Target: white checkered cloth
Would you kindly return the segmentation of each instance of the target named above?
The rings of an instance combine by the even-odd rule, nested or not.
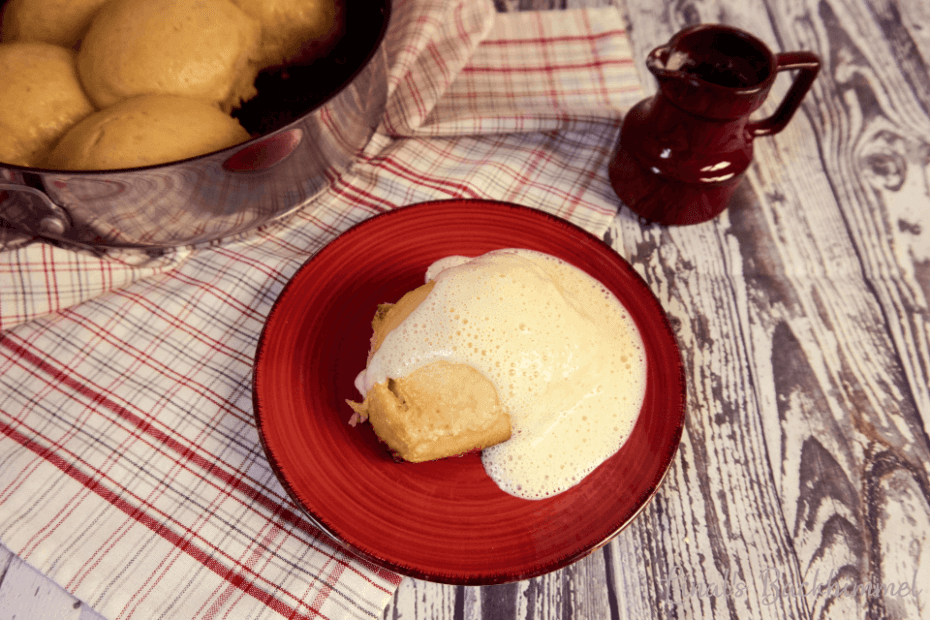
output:
[[[360,160],[319,198],[286,220],[267,225],[249,235],[201,249],[178,249],[153,258],[124,251],[98,256],[37,241],[0,254],[0,542],[108,618],[377,618],[402,578],[333,547],[289,499],[265,460],[253,421],[250,389],[253,355],[263,322],[286,281],[306,259],[347,228],[379,212],[431,199],[471,197],[511,201],[559,215],[598,235],[604,234],[618,204],[607,179],[607,163],[623,112],[642,97],[622,19],[614,8],[496,15],[490,1],[397,0],[385,45],[391,61],[391,96],[381,127]]]

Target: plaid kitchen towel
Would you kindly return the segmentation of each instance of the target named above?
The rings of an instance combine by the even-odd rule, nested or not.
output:
[[[263,322],[287,280],[305,260],[347,228],[379,212],[426,200],[467,196],[512,201],[560,215],[600,236],[613,218],[617,204],[606,177],[606,166],[623,111],[642,97],[620,16],[613,8],[494,16],[490,1],[399,0],[385,45],[390,59],[391,98],[381,127],[362,157],[351,169],[336,177],[324,195],[290,217],[224,243],[150,256],[115,253],[99,256],[35,241],[0,254],[0,541],[108,618],[378,618],[401,578],[331,546],[289,499],[265,461],[252,418],[250,386],[252,359]]]
[[[633,65],[632,54],[619,14],[614,8],[599,9],[516,13],[498,19],[493,30],[475,51],[442,98],[432,108],[409,110],[399,106],[410,98],[400,98],[386,111],[382,131],[395,136],[450,136],[564,130],[621,117],[623,112],[644,96]]]

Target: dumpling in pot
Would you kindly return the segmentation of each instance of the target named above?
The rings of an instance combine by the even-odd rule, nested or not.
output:
[[[236,120],[204,101],[171,95],[150,95],[126,100],[95,113],[73,127],[59,142],[44,164],[49,168],[75,170],[103,170],[136,167],[167,163],[216,151],[246,141],[250,136]]]
[[[196,98],[214,104],[227,111],[255,94],[254,82],[258,69],[255,63],[260,34],[260,25],[228,0],[111,0],[94,18],[82,42],[78,58],[80,77],[92,100],[101,108],[132,97],[151,94],[168,94]]]
[[[0,91],[0,162],[25,166],[34,166],[69,128],[96,110],[81,87],[75,67],[75,53],[71,50],[45,43],[31,42],[0,43],[0,71],[4,84]]]
[[[2,42],[22,41],[45,42],[69,48],[76,47],[95,14],[109,0],[11,0],[3,6],[2,25]]]

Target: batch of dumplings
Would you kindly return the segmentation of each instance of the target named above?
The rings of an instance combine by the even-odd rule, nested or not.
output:
[[[106,170],[161,164],[216,151],[242,142],[251,137],[230,112],[256,94],[254,80],[261,69],[288,64],[307,52],[309,42],[332,36],[338,18],[335,0],[11,0],[3,5],[0,39],[0,163],[63,170]]]

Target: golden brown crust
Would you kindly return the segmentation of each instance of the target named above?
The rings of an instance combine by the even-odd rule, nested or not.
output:
[[[511,432],[510,417],[501,405],[493,384],[472,366],[441,361],[423,367],[402,378],[392,379],[375,385],[362,403],[347,402],[360,417],[369,419],[377,435],[400,458],[413,462],[434,460],[486,448],[509,439]],[[428,295],[435,283],[431,282],[405,294],[396,304],[380,304],[372,322],[373,332],[370,358],[380,347],[388,333],[401,323]]]
[[[126,100],[98,112],[79,122],[66,133],[43,162],[50,168],[76,170],[101,170],[160,164],[219,150],[240,143],[250,137],[237,121],[210,104],[199,100],[168,95],[149,95]]]
[[[69,48],[76,47],[94,15],[107,0],[11,0],[3,6],[2,23],[0,30],[0,40],[5,42],[20,41],[44,42]]]
[[[36,41],[76,49],[91,20],[107,0],[11,0],[3,5],[2,26],[0,26],[0,40],[6,43],[13,41]]]
[[[78,57],[78,69],[83,83],[93,101],[102,108],[132,97],[151,94],[170,94],[202,99],[227,111],[255,94],[253,82],[259,68],[253,62],[260,40],[260,25],[228,0],[111,0],[96,14],[83,39]]]
[[[75,52],[62,47],[40,42],[0,43],[0,73],[4,82],[0,92],[0,162],[28,166],[35,166],[56,142],[75,124],[94,112],[94,108],[81,87],[75,66]]]

